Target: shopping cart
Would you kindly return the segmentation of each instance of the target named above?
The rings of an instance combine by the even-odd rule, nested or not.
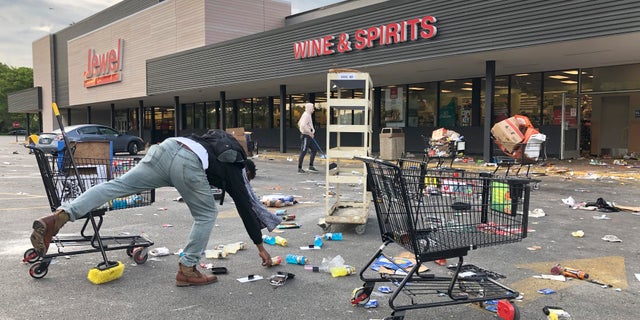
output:
[[[486,304],[497,300],[497,314],[503,319],[519,319],[519,310],[510,302],[520,294],[498,282],[502,275],[477,266],[463,263],[463,258],[470,250],[520,241],[527,236],[528,211],[530,190],[529,179],[494,177],[489,173],[454,172],[429,169],[425,163],[405,162],[400,165],[378,159],[359,157],[366,165],[383,244],[360,272],[360,277],[364,282],[363,286],[354,290],[351,301],[354,305],[367,303],[376,284],[386,282],[396,287],[389,299],[389,305],[394,311],[389,319],[403,319],[407,310],[470,303]],[[393,243],[408,251],[414,259],[413,263],[405,264],[406,260],[384,252]],[[424,263],[445,258],[457,258],[457,264],[427,272]]]
[[[436,168],[442,168],[446,161],[449,161],[449,167],[453,167],[453,163],[457,157],[462,156],[465,150],[465,141],[461,140],[451,140],[443,139],[435,140],[429,137],[422,135],[425,145],[423,160],[426,164],[434,163]]]
[[[107,259],[106,251],[123,250],[138,264],[146,263],[148,256],[148,247],[155,244],[144,235],[129,235],[107,236],[99,234],[103,221],[103,217],[106,211],[145,206],[149,205],[155,201],[155,189],[142,192],[115,199],[97,208],[82,217],[85,221],[79,236],[55,236],[51,243],[57,247],[57,252],[49,252],[41,258],[32,247],[25,252],[23,261],[32,264],[28,273],[34,278],[39,279],[45,276],[53,259],[57,257],[100,252],[104,261],[98,264],[98,268],[107,268],[118,263]],[[34,146],[26,146],[33,151],[40,171],[51,210],[55,210],[62,204],[78,197],[86,190],[93,186],[115,178],[124,174],[137,164],[140,159],[134,158],[117,158],[103,159],[77,158],[73,157],[73,148],[68,148],[57,154],[49,154]]]

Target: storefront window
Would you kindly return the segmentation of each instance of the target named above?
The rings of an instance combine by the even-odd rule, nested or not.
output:
[[[321,128],[326,128],[327,115],[326,92],[316,92],[315,95],[315,104],[314,102],[315,110],[313,119],[316,129]]]
[[[203,102],[199,102],[201,103],[196,103],[194,107],[194,122],[193,120],[194,125],[193,129],[206,129],[205,126],[206,111],[207,103]]]
[[[436,126],[435,121],[437,98],[437,83],[433,82],[429,83],[413,84],[408,86],[408,126],[413,127]]]
[[[242,127],[246,129],[251,129],[252,107],[252,98],[244,98],[237,101],[237,105],[238,109],[238,127]]]
[[[544,79],[543,112],[543,125],[560,125],[562,116],[562,93],[572,94],[576,94],[578,85],[578,70],[564,70],[566,71],[544,72]],[[577,107],[574,103],[575,99],[567,99],[565,102],[565,118],[570,119],[574,119],[572,124],[570,120],[570,125],[576,125],[575,122],[577,111]]]
[[[518,114],[527,116],[535,127],[539,127],[541,123],[540,119],[541,95],[542,90],[541,81],[542,73],[534,73],[530,74],[517,74],[511,76],[511,103],[510,107],[512,115]]]
[[[441,98],[440,102],[438,123],[438,127],[472,126],[472,79],[461,79],[459,80],[451,80],[443,81],[440,85],[440,94]]]
[[[269,124],[268,99],[264,97],[258,98],[253,98],[253,109],[254,107],[253,116],[253,128],[268,128]]]
[[[220,128],[220,124],[218,116],[218,113],[216,112],[216,108],[215,106],[219,104],[216,102],[212,103],[208,103],[207,106],[207,117],[208,129],[215,129]]]
[[[405,101],[404,86],[388,86],[381,88],[381,123],[383,127],[405,127],[405,115],[404,111]]]

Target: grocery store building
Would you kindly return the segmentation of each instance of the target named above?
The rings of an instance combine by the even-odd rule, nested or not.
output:
[[[426,146],[423,137],[443,126],[465,136],[467,152],[488,158],[493,151],[489,130],[494,123],[515,114],[525,115],[548,137],[547,152],[551,157],[572,158],[582,154],[619,156],[640,150],[640,117],[640,1],[537,0],[533,1],[470,0],[466,1],[352,0],[293,15],[287,1],[267,0],[126,0],[33,43],[34,88],[9,95],[10,112],[40,114],[42,131],[49,132],[58,126],[49,104],[57,102],[66,124],[100,123],[139,135],[152,144],[169,137],[220,128],[245,127],[262,148],[294,153],[300,144],[296,123],[306,101],[314,102],[318,110],[314,114],[320,144],[326,143],[323,130],[328,120],[353,124],[362,120],[357,113],[326,116],[326,73],[333,68],[349,68],[369,73],[373,81],[373,151],[379,148],[378,133],[385,127],[403,128],[406,151],[419,152]]]

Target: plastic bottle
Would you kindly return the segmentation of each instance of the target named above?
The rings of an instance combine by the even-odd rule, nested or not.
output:
[[[328,240],[341,241],[342,239],[342,233],[325,233],[324,236],[325,239]]]
[[[325,258],[323,258],[323,259],[320,266],[306,265],[305,264],[304,269],[309,271],[316,272],[325,272],[329,273],[330,272],[329,267],[329,260]]]
[[[286,215],[287,211],[286,209],[279,209],[275,211],[275,214],[279,216],[281,216]]]
[[[270,236],[266,235],[263,235],[262,238],[264,243],[271,245],[275,245],[276,244],[276,240],[275,237]]]
[[[341,277],[350,275],[354,273],[355,273],[355,268],[351,266],[346,265],[342,265],[344,266],[332,267],[330,270],[332,277]]]
[[[276,244],[284,247],[287,246],[288,241],[284,238],[280,236],[273,237],[268,235],[263,235],[263,237],[262,238],[264,243],[271,245],[276,245]]]
[[[304,256],[292,254],[288,254],[285,258],[287,264],[294,264],[305,265],[308,261],[308,259]]]
[[[323,244],[322,237],[318,235],[316,235],[314,241],[314,246],[317,247],[321,248]]]
[[[280,256],[274,256],[273,258],[272,256],[271,262],[271,266],[273,266],[280,265],[282,262],[282,257]]]

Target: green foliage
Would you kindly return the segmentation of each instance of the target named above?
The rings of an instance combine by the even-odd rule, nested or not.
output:
[[[13,129],[12,125],[14,121],[18,121],[23,127],[26,125],[26,114],[10,113],[8,111],[8,95],[11,93],[26,89],[33,87],[33,72],[32,68],[24,67],[12,67],[0,62],[0,132],[6,132]],[[32,115],[31,126],[32,132],[38,131],[37,115]]]

